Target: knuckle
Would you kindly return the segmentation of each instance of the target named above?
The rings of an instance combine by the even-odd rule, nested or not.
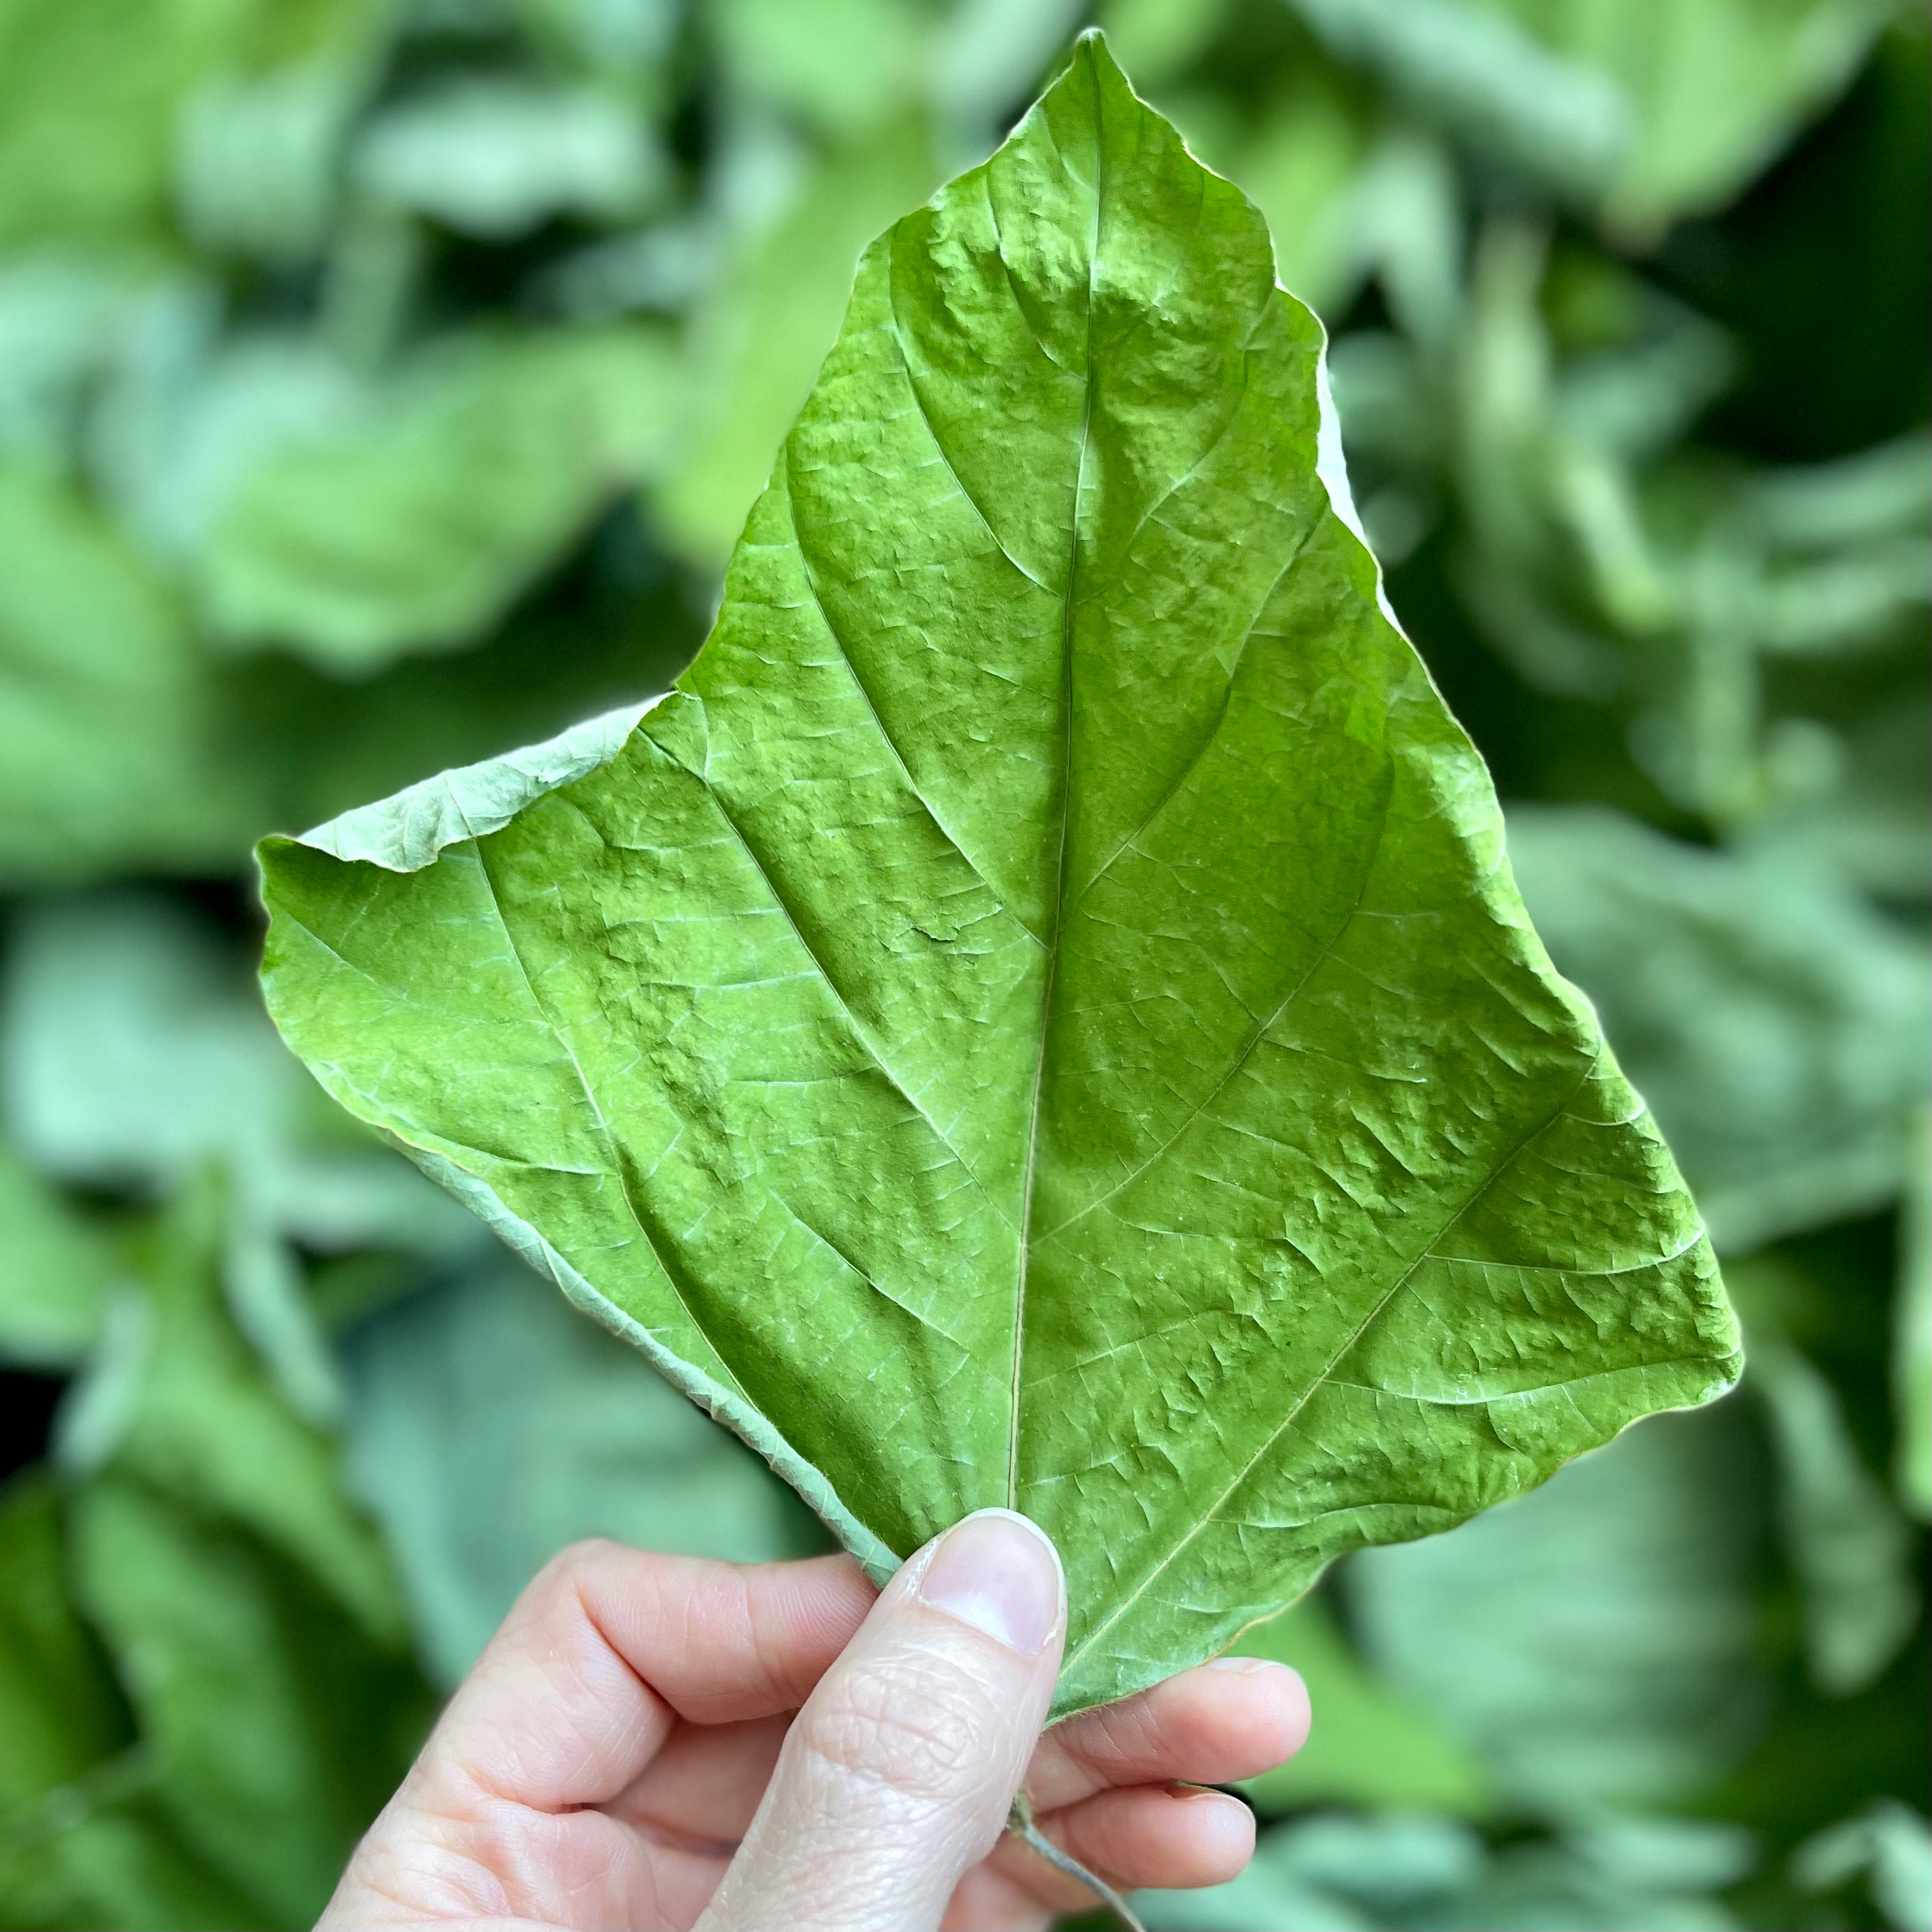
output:
[[[565,1546],[548,1561],[538,1574],[537,1582],[550,1589],[576,1588],[587,1576],[602,1568],[613,1554],[620,1552],[622,1546],[608,1538],[594,1537],[579,1540]]]
[[[499,1631],[499,1640],[519,1639],[532,1629],[552,1626],[559,1617],[588,1614],[583,1608],[592,1580],[614,1546],[598,1538],[568,1545],[548,1559],[526,1586]]]
[[[827,1687],[823,1700],[808,1706],[798,1725],[799,1746],[844,1778],[887,1786],[902,1797],[933,1808],[947,1805],[975,1791],[985,1751],[986,1713],[971,1685],[955,1677],[916,1676],[904,1671],[858,1672]]]
[[[694,1643],[707,1634],[724,1640],[732,1654],[740,1660],[748,1680],[744,1687],[761,1703],[778,1709],[791,1700],[780,1650],[758,1609],[750,1572],[740,1566],[720,1564],[706,1567],[698,1576],[687,1600],[685,1611],[688,1636]]]
[[[1158,1754],[1160,1726],[1149,1694],[1143,1694],[1085,1714],[1078,1731],[1066,1740],[1070,1751],[1090,1774],[1104,1783],[1110,1782],[1126,1768],[1139,1766]]]

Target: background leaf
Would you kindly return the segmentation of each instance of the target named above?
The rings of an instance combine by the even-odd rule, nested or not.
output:
[[[1486,1771],[1426,1707],[1400,1695],[1362,1666],[1323,1598],[1310,1594],[1274,1619],[1243,1634],[1234,1647],[1240,1654],[1273,1658],[1290,1665],[1302,1676],[1319,1720],[1302,1750],[1286,1765],[1249,1782],[1246,1790],[1260,1805],[1273,1812],[1323,1802],[1351,1803],[1372,1809],[1413,1808],[1480,1818],[1494,1807]]]
[[[370,1810],[392,1789],[418,1739],[424,1714],[404,1670],[367,1646],[340,1612],[262,1550],[124,1480],[95,1485],[80,1504],[75,1552],[80,1595],[112,1648],[153,1762],[154,1796],[184,1841],[270,1922],[299,1924],[319,1910]]]
[[[1321,312],[1363,525],[1388,573],[1389,598],[1514,810],[1598,805],[1661,836],[1577,848],[1598,902],[1570,962],[1693,1164],[1776,1210],[1728,1232],[1754,1319],[1811,1378],[1824,1431],[1780,1430],[1751,1372],[1726,1430],[1698,1436],[1669,1480],[1700,1498],[1748,1450],[1762,1526],[1746,1587],[1713,1596],[1748,1631],[1765,1728],[1730,1767],[1659,1810],[1648,1798],[1583,1826],[1514,1795],[1472,1744],[1484,1792],[1470,1831],[1393,1820],[1389,1780],[1438,1766],[1443,1722],[1376,1660],[1348,1594],[1352,1559],[1276,1628],[1317,1679],[1310,1755],[1261,1786],[1268,1903],[1157,1900],[1147,1907],[1255,1923],[1712,1924],[1771,1932],[1918,1923],[1927,1792],[1923,1622],[1864,1690],[1817,1681],[1818,1631],[1898,1600],[1873,1482],[1889,1471],[1906,1525],[1905,1570],[1923,1570],[1928,1353],[1916,1012],[1873,997],[1868,955],[1922,962],[1932,874],[1925,620],[1932,48],[1923,14],[1856,0],[1303,7],[1282,0],[884,0],[732,9],[709,0],[7,0],[0,4],[0,1436],[4,1468],[50,1451],[109,1454],[151,1370],[152,1217],[211,1154],[229,1185],[218,1295],[260,1401],[324,1446],[431,1324],[464,1305],[476,1259],[467,1218],[238,1042],[257,944],[247,853],[263,830],[313,824],[610,710],[638,707],[688,661],[717,598],[717,574],[836,332],[856,255],[870,236],[984,155],[1089,15],[1188,144],[1263,208],[1282,280]],[[514,572],[407,520],[344,532],[352,581],[280,539],[260,561],[289,632],[217,634],[208,616],[209,554],[237,501],[290,460],[324,452],[358,476],[411,468],[460,385],[507,346],[563,359],[587,332],[652,334],[670,362],[645,469],[626,468],[555,540],[514,544]],[[97,1480],[66,1469],[0,1578],[0,1685],[42,1672],[26,1632],[64,1614],[91,1647],[112,1738],[92,1726],[83,1698],[65,1783],[0,1809],[0,1925],[256,1926],[275,1916],[191,1849],[157,1790],[112,1652],[74,1596],[74,1504]],[[529,1556],[662,1490],[645,1460],[620,1496],[610,1457],[519,1382],[554,1525]],[[598,471],[604,428],[572,382],[532,386],[544,474]],[[390,1472],[459,1556],[446,1581],[503,1598],[461,1524],[479,1507],[432,1444],[421,1493]],[[434,643],[338,658],[301,633],[350,610],[398,638],[426,610],[475,619]],[[1564,1654],[1484,1650],[1532,1731],[1568,1707]],[[190,1671],[182,1696],[207,1700],[238,1762],[282,1706]],[[1801,1463],[1872,1533],[1842,1538],[1842,1574],[1790,1508]],[[493,1376],[423,1374],[452,1438],[489,1444]],[[396,195],[380,192],[383,141],[468,102]],[[603,1392],[588,1411],[646,1459],[616,1420],[615,1345],[544,1357]],[[1588,1538],[1552,1535],[1536,1600],[1596,1587]],[[1870,1150],[1861,1187],[1784,1187],[1841,1133]],[[1728,1683],[1732,1653],[1682,1626],[1685,1669]],[[0,1765],[43,1762],[0,1692]],[[407,1667],[369,1711],[423,1708]],[[1316,1802],[1298,1776],[1368,1780]]]
[[[285,450],[242,482],[202,560],[204,596],[217,632],[239,642],[284,643],[335,671],[366,670],[404,650],[448,647],[498,617],[620,488],[646,470],[662,436],[670,372],[659,340],[632,329],[493,346],[425,376],[395,410],[372,419],[362,436],[332,447]]]
[[[1746,1605],[1766,1528],[1751,1467],[1752,1448],[1727,1411],[1705,1417],[1660,1418],[1574,1465],[1546,1488],[1442,1537],[1358,1557],[1347,1573],[1348,1601],[1370,1658],[1480,1754],[1504,1790],[1521,1804],[1585,1816],[1604,1805],[1666,1805],[1738,1759],[1764,1718],[1766,1694]]]
[[[373,1317],[350,1340],[347,1451],[350,1484],[383,1528],[430,1676],[446,1687],[460,1679],[536,1570],[568,1544],[588,1536],[609,1537],[640,1547],[754,1562],[814,1552],[824,1546],[822,1529],[754,1457],[699,1415],[628,1348],[562,1303],[547,1284],[505,1260]]]
[[[178,599],[91,508],[55,478],[0,464],[0,533],[10,563],[0,579],[0,872],[10,877],[56,881],[84,875],[106,862],[172,868],[215,860],[232,847],[234,827],[250,823],[262,809],[250,776],[218,760],[217,702]]]
[[[0,1362],[45,1368],[70,1367],[84,1358],[99,1333],[116,1263],[111,1247],[94,1228],[70,1210],[59,1194],[10,1150],[0,1148]]]
[[[1852,895],[1772,849],[1740,860],[1670,843],[1639,825],[1598,812],[1540,812],[1511,818],[1511,850],[1524,894],[1559,964],[1598,1000],[1606,1030],[1659,1112],[1720,1246],[1747,1250],[1780,1234],[1887,1201],[1900,1185],[1905,1127],[1927,1076],[1912,1042],[1927,1032],[1924,989],[1932,963],[1920,944],[1887,926]]]

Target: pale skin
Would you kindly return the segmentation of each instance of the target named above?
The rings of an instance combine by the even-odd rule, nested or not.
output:
[[[1118,1888],[1202,1886],[1233,1877],[1252,1851],[1252,1817],[1239,1799],[1203,1788],[1270,1769],[1299,1748],[1308,1730],[1307,1697],[1298,1676],[1279,1664],[1224,1658],[1041,1732],[1066,1634],[1065,1592],[1052,1545],[1017,1517],[986,1511],[920,1550],[879,1595],[845,1557],[746,1568],[590,1542],[567,1550],[535,1579],[457,1694],[404,1784],[353,1856],[321,1928],[562,1927],[616,1932],[1036,1932],[1093,1896],[1003,1830],[1022,1778],[1041,1831]]]

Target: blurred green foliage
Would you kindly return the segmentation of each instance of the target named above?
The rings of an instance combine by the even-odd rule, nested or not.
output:
[[[1355,488],[1396,608],[1497,773],[1526,896],[1671,1136],[1719,1241],[1753,1346],[1744,1389],[1715,1412],[1646,1424],[1535,1494],[1442,1538],[1360,1556],[1250,1644],[1302,1665],[1316,1692],[1316,1742],[1250,1792],[1269,1823],[1253,1870],[1217,1894],[1147,1898],[1149,1923],[1174,1928],[1910,1928],[1930,1925],[1922,1562],[1932,1482],[1932,1178],[1928,1176],[1929,320],[1928,30],[1886,0],[0,0],[0,1416],[18,1472],[0,1493],[0,1924],[23,1927],[304,1924],[451,1682],[543,1556],[584,1532],[743,1556],[813,1547],[815,1529],[759,1468],[326,1106],[272,1038],[249,988],[250,842],[661,688],[700,640],[723,556],[832,334],[862,242],[989,145],[1095,11],[1136,80],[1268,214],[1283,278],[1327,317]]]

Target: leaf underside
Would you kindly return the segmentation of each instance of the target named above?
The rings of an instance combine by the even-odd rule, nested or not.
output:
[[[1646,1412],[1705,1400],[1735,1377],[1737,1341],[1709,1249],[1666,1150],[1521,910],[1486,772],[1382,605],[1324,426],[1318,323],[1276,284],[1265,224],[1235,188],[1200,166],[1091,38],[1004,146],[866,252],[844,328],[736,550],[711,640],[658,705],[265,847],[270,1007],[316,1075],[771,1460],[876,1574],[974,1508],[1014,1505],[1054,1535],[1068,1567],[1072,1619],[1057,1712],[1110,1700],[1220,1650],[1348,1548],[1436,1531],[1532,1485]]]

